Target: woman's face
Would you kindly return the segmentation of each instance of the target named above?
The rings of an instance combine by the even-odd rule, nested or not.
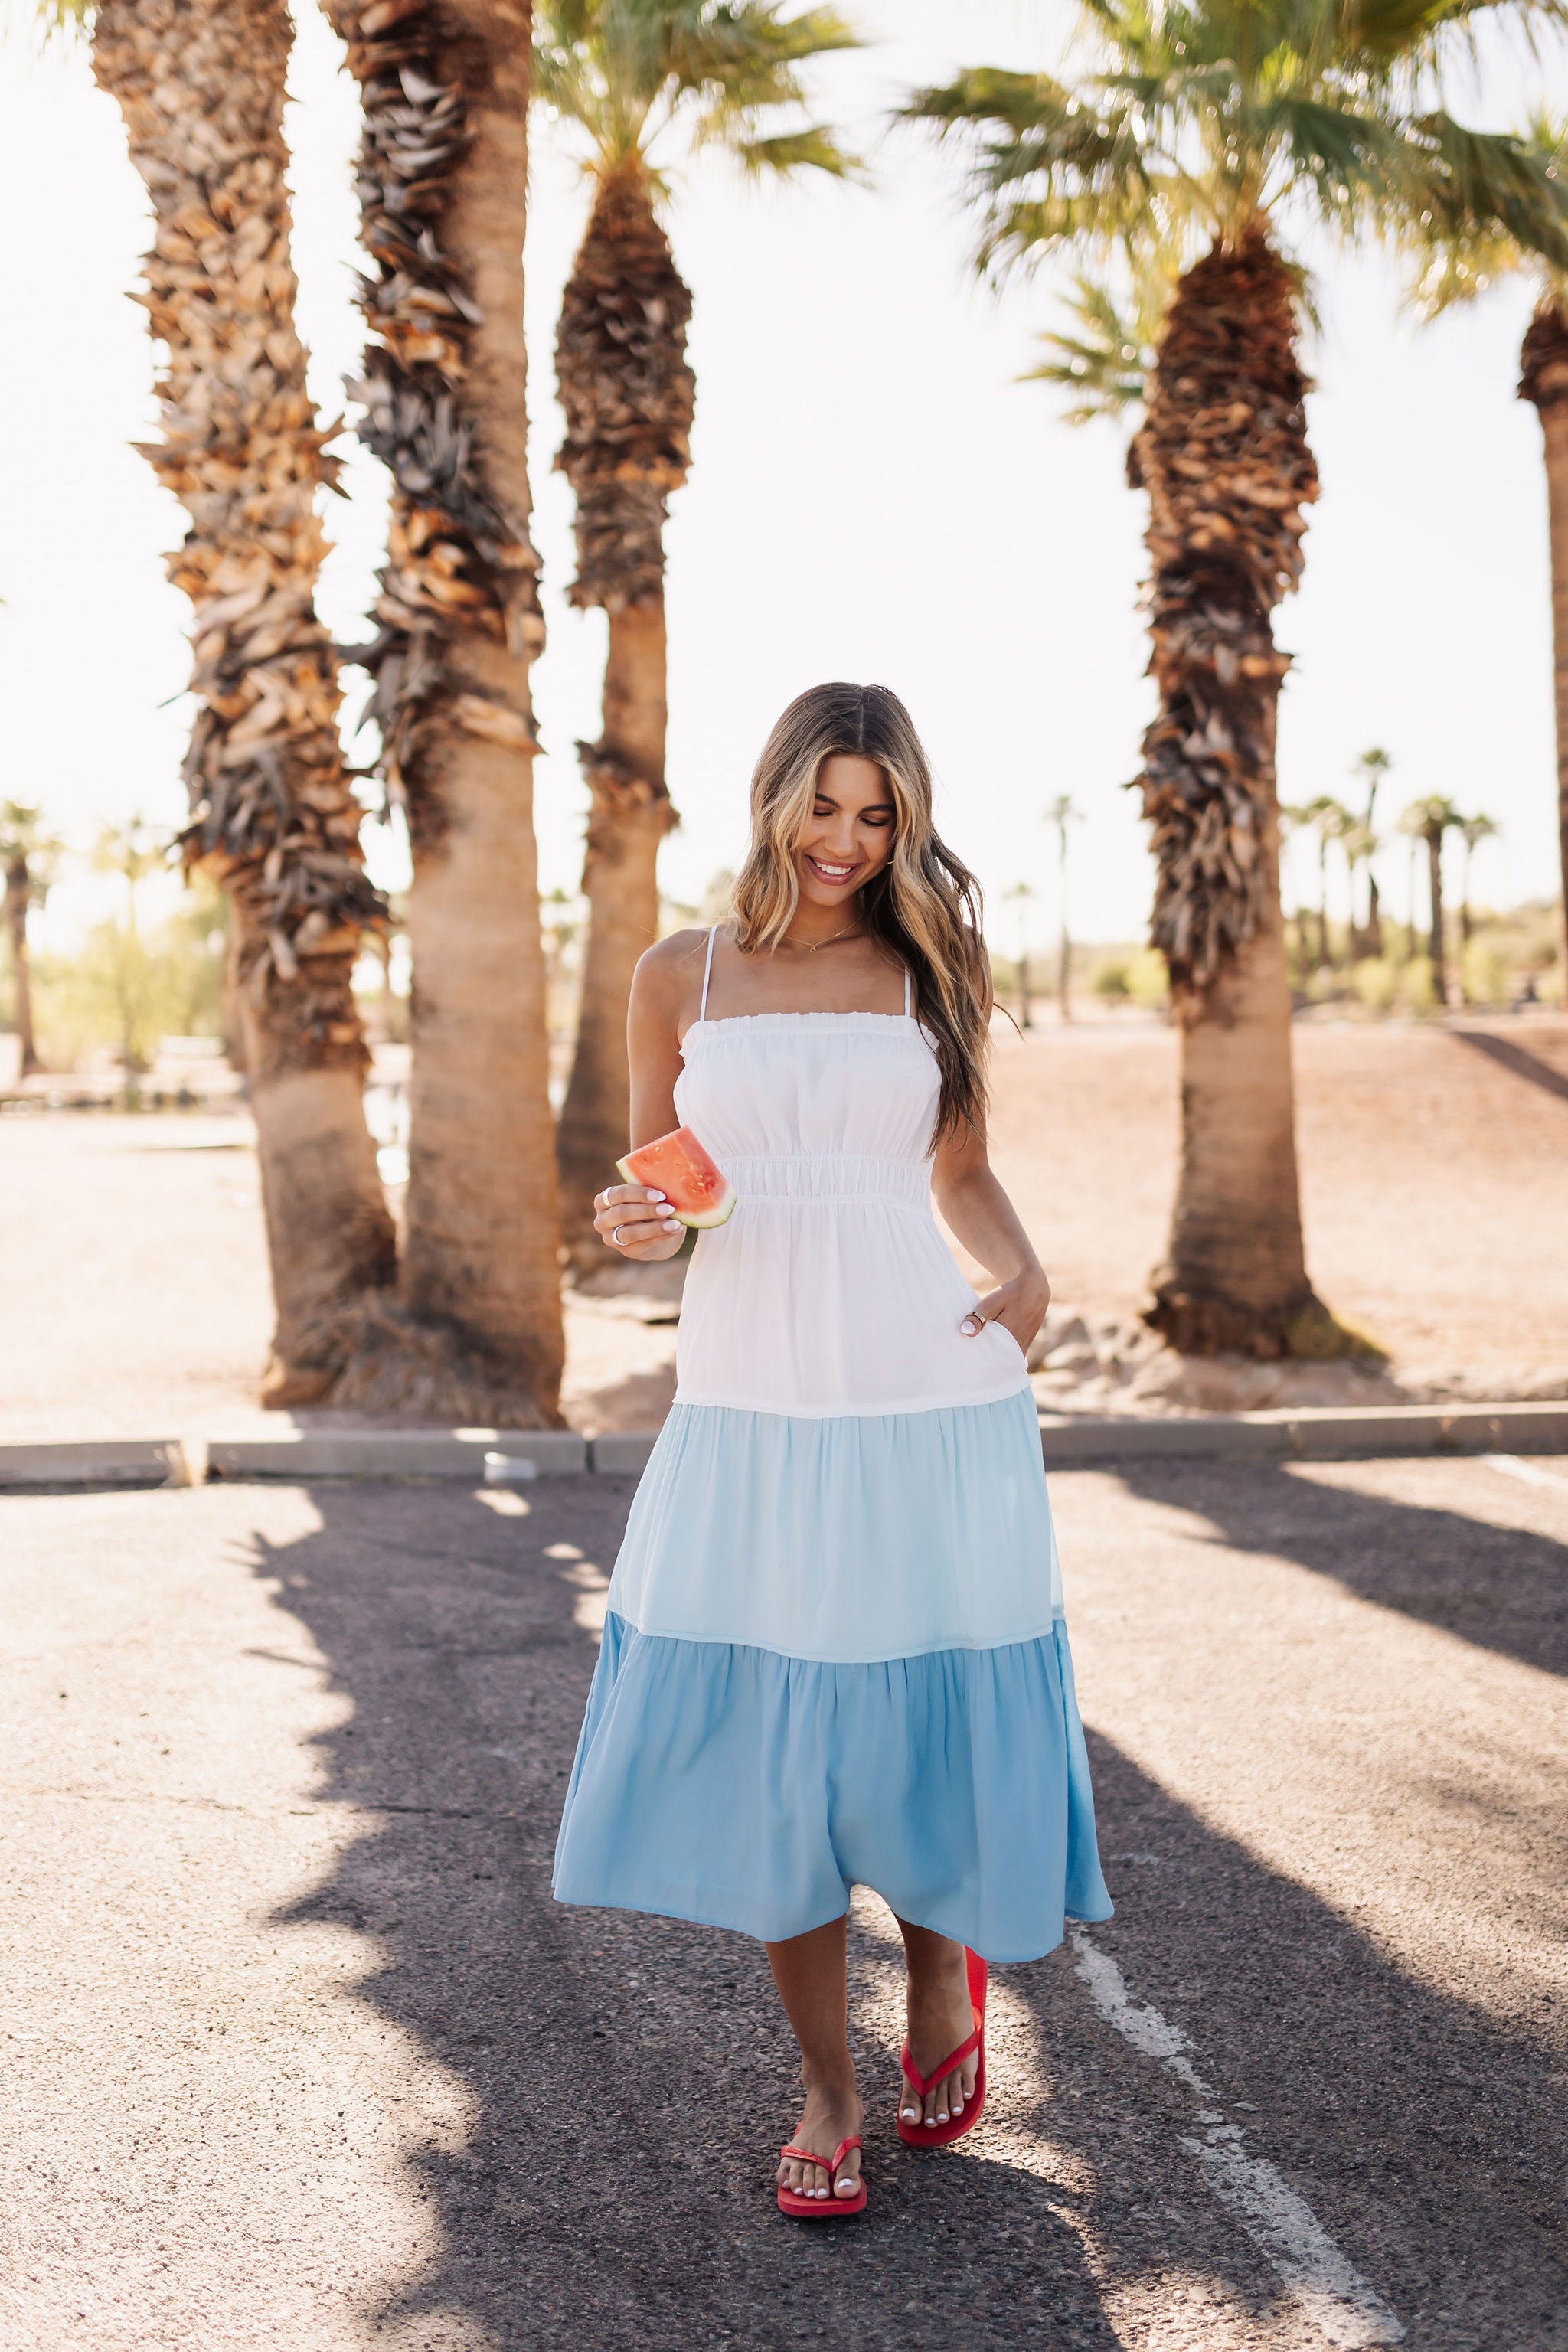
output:
[[[892,857],[897,810],[882,770],[874,762],[858,755],[834,754],[819,769],[814,808],[794,853],[800,894],[804,899],[823,907],[845,906]]]

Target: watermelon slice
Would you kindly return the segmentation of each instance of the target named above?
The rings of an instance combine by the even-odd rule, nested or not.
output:
[[[664,1192],[671,1213],[689,1227],[698,1229],[716,1227],[730,1218],[738,1198],[733,1189],[690,1129],[682,1127],[633,1151],[616,1162],[624,1180]]]

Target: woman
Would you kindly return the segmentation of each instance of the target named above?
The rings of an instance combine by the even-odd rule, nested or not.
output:
[[[933,832],[930,766],[906,709],[886,688],[831,684],[799,696],[773,730],[752,783],[752,837],[729,925],[664,940],[639,961],[628,1013],[634,1144],[689,1125],[739,1192],[732,1218],[699,1237],[683,1295],[677,1398],[638,1488],[609,1593],[605,1635],[559,1836],[554,1885],[562,1901],[638,1908],[744,1931],[763,1940],[802,2057],[805,2105],[778,2167],[780,2208],[803,2220],[860,2211],[860,2105],[847,2038],[846,1915],[853,1884],[873,1887],[900,1921],[909,1973],[900,2137],[941,2146],[972,2126],[983,2105],[985,1962],[1036,1958],[1060,1942],[1064,1916],[1108,1917],[1026,1353],[1049,1301],[1047,1279],[985,1156],[984,1066],[991,999],[974,883]],[[685,1236],[659,1191],[616,1183],[598,1196],[596,1228],[633,1261],[673,1256]],[[932,1194],[952,1233],[997,1280],[983,1299],[963,1279],[931,1214]]]

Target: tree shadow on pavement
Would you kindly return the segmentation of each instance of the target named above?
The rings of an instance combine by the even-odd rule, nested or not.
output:
[[[1020,2104],[1001,2048],[994,2126],[947,2156],[903,2151],[890,2126],[898,2070],[890,2021],[860,2027],[871,2210],[862,2221],[791,2225],[773,2207],[773,2161],[795,2112],[792,2052],[761,1948],[742,1937],[633,1915],[563,1909],[549,1895],[551,1852],[595,1648],[592,1627],[633,1484],[628,1479],[538,1480],[511,1517],[451,1487],[313,1487],[321,1531],[258,1553],[257,1572],[278,1580],[278,1605],[309,1628],[351,1713],[319,1742],[321,1802],[363,1808],[365,1823],[326,1882],[287,1918],[342,1924],[382,1956],[353,1990],[460,2089],[466,2129],[412,2128],[405,2153],[406,2195],[438,2220],[438,2252],[363,2322],[372,2339],[523,2352],[678,2352],[695,2346],[1079,2347],[1187,2341],[1166,2301],[1173,2281],[1215,2282],[1261,2332],[1225,2343],[1306,2348],[1273,2272],[1206,2191],[1179,2141],[1192,2097],[1099,2021],[1066,1953],[1000,1974],[1039,2095]],[[1341,1918],[1202,1824],[1100,1741],[1095,1750],[1106,1853],[1123,1916],[1095,1937],[1117,1956],[1133,1990],[1192,2032],[1200,2071],[1390,2300],[1431,2316],[1411,2345],[1548,2352],[1568,2291],[1549,2212],[1566,2155],[1539,2046],[1409,1981]],[[1476,2276],[1489,2265],[1513,2333],[1492,2334]],[[857,1928],[858,1977],[876,1980],[880,1948]],[[1142,2297],[1166,2332],[1127,2331]]]
[[[1117,1475],[1129,1492],[1146,1501],[1200,1513],[1212,1521],[1226,1546],[1288,1559],[1371,1601],[1546,1672],[1568,1675],[1568,1547],[1551,1537],[1299,1475],[1277,1465],[1144,1461],[1120,1465]]]
[[[1242,2129],[1249,2154],[1270,2160],[1309,2203],[1334,2242],[1397,2314],[1415,2352],[1547,2352],[1568,2344],[1568,2121],[1561,2098],[1563,2019],[1548,2002],[1535,2019],[1502,2019],[1406,1973],[1348,1917],[1202,1821],[1107,1740],[1089,1734],[1104,1859],[1118,1917],[1089,1932],[1121,1969],[1131,1994],[1189,2036],[1191,2063],[1213,2093],[1212,2107]],[[1039,2014],[1043,2068],[1058,2090],[1050,2136],[1081,2150],[1098,2185],[1099,2221],[1114,2260],[1100,2283],[1109,2300],[1124,2276],[1136,2308],[1140,2285],[1159,2269],[1158,2248],[1192,2241],[1209,2194],[1179,2150],[1200,2101],[1158,2063],[1140,2056],[1085,2003],[1070,2011],[1050,1993],[1054,1959],[1007,1973]],[[1214,2272],[1235,2273],[1234,2241],[1227,2261],[1210,2253]]]

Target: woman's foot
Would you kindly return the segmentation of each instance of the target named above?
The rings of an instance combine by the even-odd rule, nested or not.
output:
[[[907,2013],[910,2059],[923,2078],[973,2032],[973,2013],[968,1988],[965,1948],[962,1943],[904,1925],[908,1982]],[[899,2115],[904,2125],[935,2126],[960,2116],[974,2093],[979,2065],[978,2052],[973,2052],[931,2088],[923,2100],[906,2080],[901,2088]]]
[[[829,2086],[809,2087],[799,2122],[791,2137],[791,2145],[830,2158],[842,2140],[860,2135],[865,2113],[851,2074]],[[855,2195],[860,2178],[860,2150],[849,2150],[831,2186],[826,2166],[807,2163],[794,2158],[781,2159],[777,2172],[778,2183],[802,2195],[827,2201],[832,2194],[846,2198]]]

